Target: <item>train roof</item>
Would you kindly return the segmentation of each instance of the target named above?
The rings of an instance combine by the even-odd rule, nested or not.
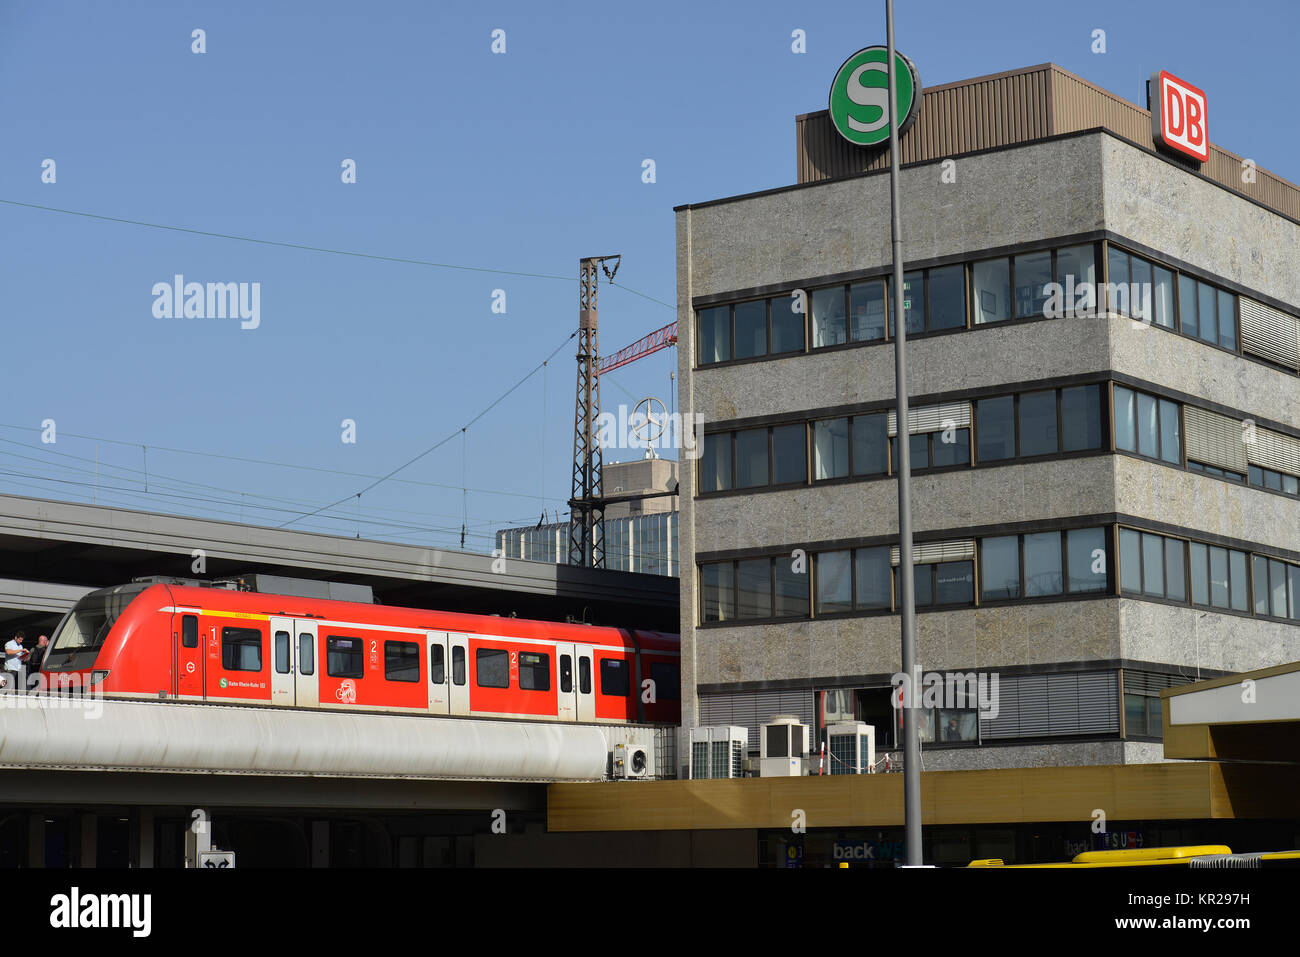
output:
[[[542,621],[530,619],[344,601],[185,585],[157,583],[147,586],[139,597],[165,592],[170,596],[164,603],[181,608],[213,609],[288,617],[311,618],[379,625],[389,623],[430,630],[496,635],[507,637],[560,639],[581,642],[619,643],[629,648],[678,649],[679,635],[648,630],[576,623]]]

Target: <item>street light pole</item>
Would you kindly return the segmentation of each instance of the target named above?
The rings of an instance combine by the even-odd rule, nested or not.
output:
[[[903,705],[906,866],[922,866],[919,746],[916,700],[919,689],[915,680],[915,610],[911,510],[909,406],[906,378],[903,259],[900,217],[899,152],[896,54],[894,45],[893,0],[886,0],[887,56],[891,204],[891,227],[893,272],[896,391],[897,402],[898,496],[900,551],[899,563],[902,643],[902,672],[906,677]]]

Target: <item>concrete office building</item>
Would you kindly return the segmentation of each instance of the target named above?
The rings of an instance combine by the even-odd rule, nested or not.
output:
[[[916,565],[918,661],[925,671],[997,675],[998,712],[938,707],[921,714],[925,770],[1161,761],[1160,689],[1192,681],[1300,659],[1300,187],[1211,144],[1202,165],[1157,148],[1150,113],[1051,64],[925,89],[918,118],[900,141]],[[683,725],[743,724],[752,730],[774,713],[853,715],[877,725],[877,748],[897,747],[889,677],[900,669],[894,404],[888,155],[846,143],[823,112],[797,117],[797,185],[677,209],[680,408],[704,416],[703,457],[681,476]],[[1053,319],[1052,284],[1115,283],[1090,313]],[[1209,124],[1232,108],[1209,92]],[[807,294],[806,312],[792,311],[799,289]]]
[[[659,458],[643,458],[604,465],[602,473],[605,496],[616,499],[641,494],[653,497],[612,502],[606,509],[604,525],[606,569],[677,577],[679,569],[677,557],[679,520],[676,497],[660,494],[674,489],[678,479],[678,462]],[[568,522],[553,522],[496,531],[496,549],[505,557],[564,564],[569,561],[570,527]]]

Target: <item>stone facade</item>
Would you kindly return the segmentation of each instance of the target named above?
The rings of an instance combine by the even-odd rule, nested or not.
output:
[[[1102,130],[958,158],[956,184],[941,183],[938,163],[903,169],[904,256],[909,268],[994,255],[1005,248],[1077,237],[1112,238],[1228,287],[1300,311],[1300,225]],[[893,399],[894,349],[884,343],[697,369],[695,309],[708,304],[846,280],[889,265],[889,175],[873,174],[677,210],[680,407],[711,422],[735,425]],[[899,669],[899,618],[889,615],[750,624],[700,625],[697,558],[750,549],[784,549],[897,534],[896,483],[887,479],[698,497],[694,466],[681,473],[683,726],[696,724],[699,685],[718,695],[729,685],[810,688],[838,677],[884,677]],[[1204,536],[1300,557],[1300,500],[1135,457],[1105,453],[914,476],[913,521],[917,535],[1092,516],[1125,516]],[[1237,672],[1300,659],[1300,625],[1113,595],[1079,600],[921,612],[917,618],[918,658],[927,670],[1053,667],[1090,662],[1113,673],[1124,661],[1181,674]],[[1300,429],[1300,378],[1175,333],[1115,317],[1027,321],[919,339],[908,344],[909,390],[914,406],[936,396],[1091,374],[1144,383],[1294,430]],[[926,750],[927,770],[1161,761],[1158,742],[1112,740],[1023,742],[997,747]]]

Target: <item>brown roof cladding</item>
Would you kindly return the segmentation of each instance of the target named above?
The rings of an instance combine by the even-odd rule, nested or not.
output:
[[[1103,128],[1147,151],[1157,152],[1152,133],[1150,112],[1057,66],[1049,63],[924,89],[919,116],[900,142],[902,164],[929,162],[1090,129]],[[806,184],[889,168],[889,149],[867,149],[849,144],[835,130],[825,110],[796,117],[798,183]],[[1242,183],[1242,158],[1211,143],[1208,161],[1200,166],[1163,154],[1159,155],[1291,219],[1300,220],[1300,187],[1263,169],[1256,169],[1254,183]]]

